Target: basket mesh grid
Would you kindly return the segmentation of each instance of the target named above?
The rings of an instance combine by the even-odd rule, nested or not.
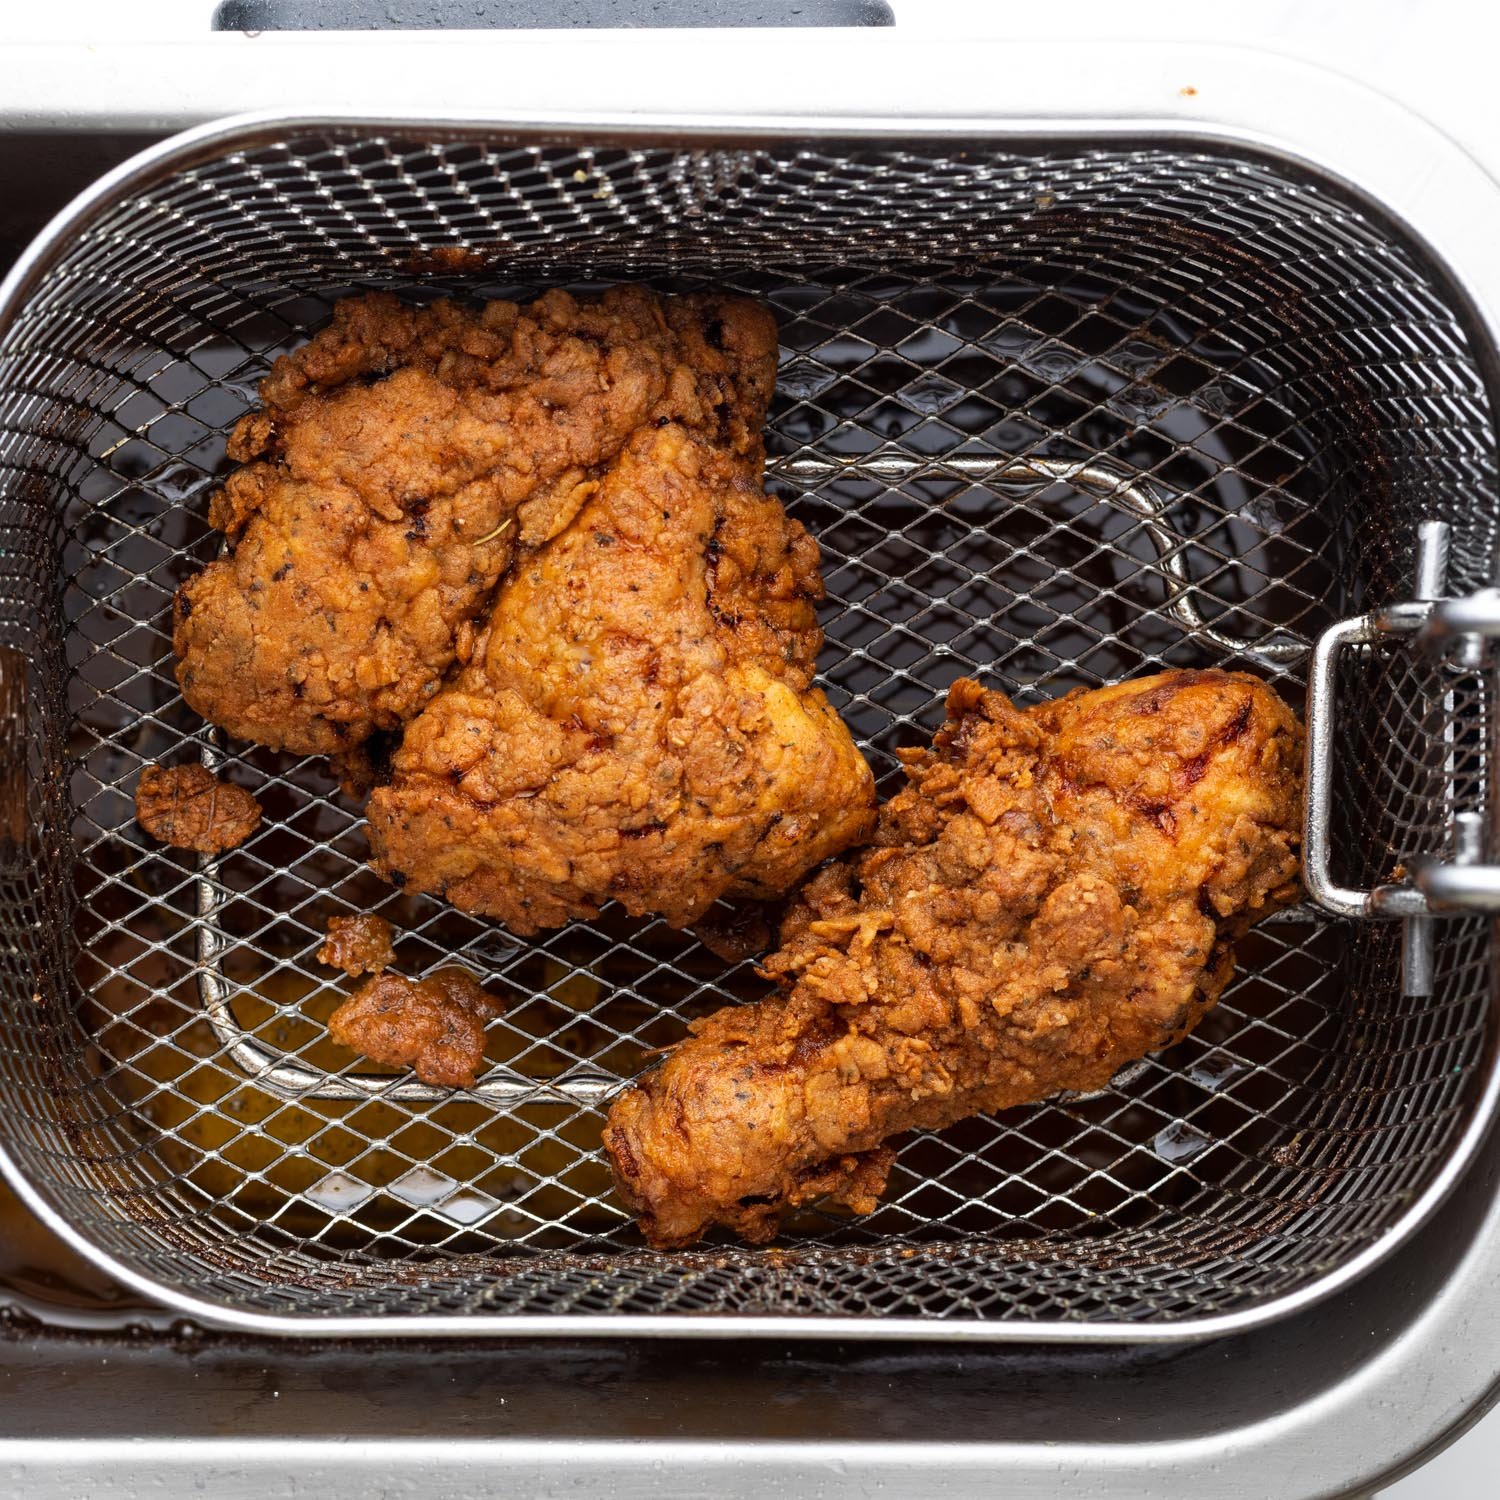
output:
[[[1416,522],[1452,523],[1454,592],[1487,582],[1496,508],[1491,411],[1465,332],[1421,262],[1385,227],[1315,183],[1255,160],[1168,150],[598,147],[348,133],[258,142],[172,171],[97,208],[0,341],[0,667],[9,783],[27,821],[0,829],[0,1097],[10,1144],[29,1176],[88,1239],[129,1267],[233,1311],[401,1313],[815,1312],[1005,1320],[1182,1320],[1243,1307],[1305,1286],[1393,1227],[1469,1116],[1482,1062],[1490,939],[1483,923],[1444,923],[1432,996],[1400,994],[1397,930],[1284,912],[1243,942],[1240,978],[1194,1037],[1086,1099],[1062,1099],[907,1140],[882,1207],[862,1220],[802,1212],[775,1251],[645,1252],[610,1192],[597,1144],[606,1094],[695,1015],[763,992],[749,965],[727,969],[690,935],[619,913],[526,941],[370,875],[359,813],[319,762],[223,742],[184,706],[171,675],[170,596],[219,546],[203,519],[228,436],[266,369],[354,289],[512,296],[638,277],[666,289],[732,285],[775,308],[783,342],[768,483],[820,539],[828,588],[822,680],[889,791],[898,748],[927,740],[952,680],[971,674],[1026,701],[1163,667],[1228,665],[1261,672],[1299,704],[1307,646],[1329,622],[1409,591]],[[1337,843],[1364,884],[1445,846],[1451,812],[1485,806],[1486,679],[1471,670],[1367,651],[1343,665]],[[373,1073],[323,1036],[346,982],[313,960],[329,915],[371,909],[393,920],[404,973],[459,959],[505,1000],[479,1091],[454,1095]],[[250,842],[213,863],[152,845],[133,824],[133,783],[143,763],[204,758],[257,794],[267,817]]]

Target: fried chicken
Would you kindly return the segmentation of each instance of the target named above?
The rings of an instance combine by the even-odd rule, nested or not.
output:
[[[1258,916],[1296,897],[1301,729],[1271,689],[1244,674],[1174,672],[1067,697],[1023,712],[969,680],[955,683],[933,748],[905,754],[908,785],[883,807],[874,846],[815,875],[784,922],[781,948],[765,965],[784,990],[775,999],[716,1012],[612,1106],[604,1135],[619,1189],[654,1246],[686,1246],[716,1222],[763,1242],[790,1208],[821,1195],[868,1212],[885,1183],[890,1137],[1070,1091],[1101,1088],[1123,1064],[1184,1037],[1214,1004],[1232,974],[1234,939]]]
[[[176,600],[174,641],[179,682],[189,706],[234,735],[284,750],[335,754],[407,721],[436,693],[519,543],[542,541],[564,525],[601,468],[642,423],[677,420],[734,452],[755,456],[775,373],[776,335],[770,314],[747,300],[709,296],[661,299],[640,287],[617,287],[590,301],[552,290],[525,307],[497,300],[471,310],[448,300],[420,309],[379,293],[341,301],[328,328],[275,365],[261,387],[261,408],[242,419],[229,442],[229,456],[242,464],[210,501],[210,519],[228,538],[229,553],[182,586]]]
[[[135,800],[136,821],[153,839],[171,846],[208,854],[219,854],[244,842],[261,822],[262,810],[258,801],[249,791],[221,780],[200,763],[167,768],[151,765],[144,768],[138,779]]]
[[[815,543],[757,483],[757,466],[674,425],[638,432],[561,535],[522,559],[504,587],[474,659],[408,728],[389,785],[376,790],[367,809],[375,870],[398,885],[440,894],[461,908],[500,919],[521,936],[595,913],[612,898],[634,914],[657,912],[679,927],[695,921],[721,896],[771,897],[782,894],[818,862],[867,835],[873,822],[873,778],[840,719],[811,681],[822,637],[814,610],[822,591]]]
[[[369,980],[334,1012],[328,1026],[334,1042],[360,1052],[379,1064],[411,1067],[420,1081],[442,1087],[472,1088],[483,1060],[485,1022],[502,1010],[501,1004],[485,992],[470,971],[454,967],[439,970],[420,982],[384,972]]]

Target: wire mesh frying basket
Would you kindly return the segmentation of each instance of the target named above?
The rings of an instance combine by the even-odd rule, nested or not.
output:
[[[18,270],[0,320],[0,1117],[6,1167],[32,1206],[115,1275],[207,1320],[272,1331],[786,1331],[1042,1338],[1179,1338],[1274,1316],[1366,1264],[1431,1206],[1493,1102],[1489,922],[1471,914],[1436,923],[1414,877],[1483,860],[1491,691],[1480,630],[1429,646],[1442,603],[1489,583],[1497,513],[1494,413],[1463,306],[1425,251],[1368,205],[1282,162],[1177,140],[1097,149],[1072,141],[703,140],[406,125],[227,126],[154,149],[83,200]],[[822,681],[889,791],[898,747],[926,742],[953,679],[971,674],[1026,701],[1162,668],[1223,665],[1259,672],[1301,708],[1314,650],[1316,890],[1341,917],[1309,902],[1267,921],[1241,944],[1239,977],[1196,1035],[1089,1097],[1066,1097],[905,1140],[884,1203],[863,1220],[804,1210],[770,1251],[713,1241],[695,1253],[649,1253],[611,1194],[598,1140],[607,1096],[692,1017],[763,991],[750,966],[726,967],[686,934],[618,912],[525,942],[430,898],[391,891],[368,872],[360,815],[322,763],[223,740],[185,708],[170,671],[172,591],[217,552],[205,505],[260,376],[351,291],[513,296],[627,280],[743,289],[775,309],[783,342],[767,483],[820,540],[828,589]],[[394,921],[403,973],[460,960],[506,1001],[475,1089],[449,1093],[351,1061],[323,1032],[343,984],[313,959],[329,916],[370,909]],[[131,792],[143,764],[203,760],[257,793],[267,818],[247,844],[212,861],[154,846],[134,826]]]

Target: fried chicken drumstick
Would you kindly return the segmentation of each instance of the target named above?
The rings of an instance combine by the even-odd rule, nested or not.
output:
[[[780,950],[765,964],[784,992],[762,1003],[726,1009],[691,1026],[691,1035],[613,1105],[604,1135],[619,1189],[654,1246],[686,1246],[717,1222],[763,1242],[793,1206],[825,1195],[862,1213],[874,1208],[892,1159],[889,1137],[1073,1090],[1101,1088],[1123,1064],[1184,1037],[1214,1004],[1232,974],[1234,940],[1256,917],[1295,897],[1300,811],[1300,728],[1267,686],[1242,674],[1176,672],[1078,694],[1024,711],[968,680],[955,683],[933,748],[905,753],[908,785],[882,809],[874,846],[815,875],[785,922]]]
[[[191,707],[232,734],[279,749],[328,754],[350,750],[376,730],[397,729],[431,699],[519,543],[542,540],[564,522],[583,487],[642,423],[677,420],[734,452],[755,455],[774,379],[777,335],[770,314],[751,301],[713,296],[659,298],[641,287],[617,287],[590,301],[552,290],[525,307],[498,300],[472,310],[449,301],[418,309],[381,293],[347,299],[337,304],[331,324],[295,353],[279,359],[261,387],[261,407],[239,422],[228,451],[242,465],[211,499],[210,516],[231,550],[178,590],[174,632],[179,684]]]
[[[722,896],[779,897],[821,860],[866,837],[874,821],[873,777],[842,722],[811,681],[822,637],[814,610],[822,591],[814,540],[758,487],[759,466],[674,425],[639,431],[560,535],[518,562],[470,662],[408,728],[389,785],[375,790],[367,810],[375,870],[398,885],[441,894],[460,908],[498,918],[521,936],[596,913],[609,898],[686,926]]]

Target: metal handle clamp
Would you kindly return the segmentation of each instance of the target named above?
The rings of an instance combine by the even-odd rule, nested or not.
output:
[[[1336,666],[1346,649],[1370,647],[1405,637],[1414,648],[1442,652],[1473,668],[1480,666],[1482,642],[1500,636],[1500,588],[1486,588],[1461,598],[1438,599],[1446,572],[1448,529],[1445,523],[1424,522],[1419,532],[1418,581],[1418,598],[1339,622],[1324,632],[1314,647],[1308,679],[1304,864],[1304,882],[1310,897],[1322,908],[1341,917],[1413,918],[1500,911],[1500,865],[1483,862],[1485,815],[1477,809],[1454,814],[1452,859],[1414,862],[1409,883],[1393,883],[1362,889],[1341,885],[1332,877],[1330,819],[1333,790],[1333,751],[1336,721]]]

